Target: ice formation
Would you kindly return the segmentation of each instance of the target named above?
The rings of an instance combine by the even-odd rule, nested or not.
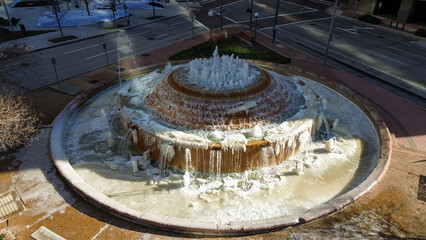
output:
[[[252,68],[250,68],[248,63],[238,57],[234,58],[234,54],[230,56],[226,55],[219,57],[217,45],[212,57],[212,58],[196,59],[190,62],[186,68],[188,71],[187,79],[190,84],[201,87],[204,91],[225,91],[245,88],[254,84],[258,75],[260,75],[260,72]]]

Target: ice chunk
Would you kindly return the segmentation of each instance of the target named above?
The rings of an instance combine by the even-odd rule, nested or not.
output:
[[[244,147],[245,149],[245,145],[249,142],[248,141],[244,135],[239,133],[238,134],[234,134],[228,135],[220,142],[221,145],[225,147],[238,148]]]
[[[209,133],[208,136],[208,138],[214,141],[219,141],[224,139],[224,134],[221,132],[217,130],[213,130],[215,131]]]
[[[185,174],[183,176],[183,182],[185,189],[186,187],[187,189],[190,184],[191,180],[190,175],[188,171],[185,171]]]
[[[334,137],[330,139],[326,142],[324,149],[325,151],[330,153],[334,152],[334,151],[336,147],[336,138]]]
[[[257,103],[254,101],[251,101],[247,102],[240,106],[230,109],[225,113],[230,114],[234,114],[238,112],[245,111],[249,109],[253,108],[257,106]]]
[[[255,126],[251,129],[250,134],[253,138],[261,138],[263,137],[263,133],[261,127],[257,125]]]

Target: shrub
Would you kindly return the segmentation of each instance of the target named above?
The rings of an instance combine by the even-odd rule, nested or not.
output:
[[[426,37],[426,28],[420,28],[422,29],[418,29],[414,34],[421,37]]]
[[[361,21],[373,24],[380,24],[381,22],[382,21],[378,18],[371,15],[366,14],[368,15],[363,15],[358,18]]]
[[[24,96],[15,96],[10,92],[4,89],[3,92],[0,96],[0,153],[7,151],[25,144],[28,140],[32,139],[36,133],[40,122],[36,115],[35,111],[24,102]]]
[[[5,234],[0,234],[0,240],[4,240],[5,238]]]

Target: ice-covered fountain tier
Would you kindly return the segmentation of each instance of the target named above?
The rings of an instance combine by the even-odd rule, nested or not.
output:
[[[144,84],[137,83],[121,91],[122,105],[121,116],[132,135],[131,141],[142,152],[149,150],[151,156],[158,161],[163,168],[170,166],[182,169],[221,173],[238,172],[257,169],[277,164],[295,154],[311,141],[314,128],[318,120],[319,107],[316,96],[308,89],[303,89],[303,82],[297,85],[287,81],[283,81],[256,66],[249,65],[246,61],[230,56],[219,57],[216,50],[211,59],[196,59],[183,66],[177,68],[167,67],[164,76]]]

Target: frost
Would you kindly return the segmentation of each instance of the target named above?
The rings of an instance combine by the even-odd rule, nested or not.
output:
[[[251,101],[247,102],[242,105],[235,108],[230,109],[225,113],[230,114],[234,114],[239,112],[246,111],[249,109],[256,107],[257,105],[255,101]]]

